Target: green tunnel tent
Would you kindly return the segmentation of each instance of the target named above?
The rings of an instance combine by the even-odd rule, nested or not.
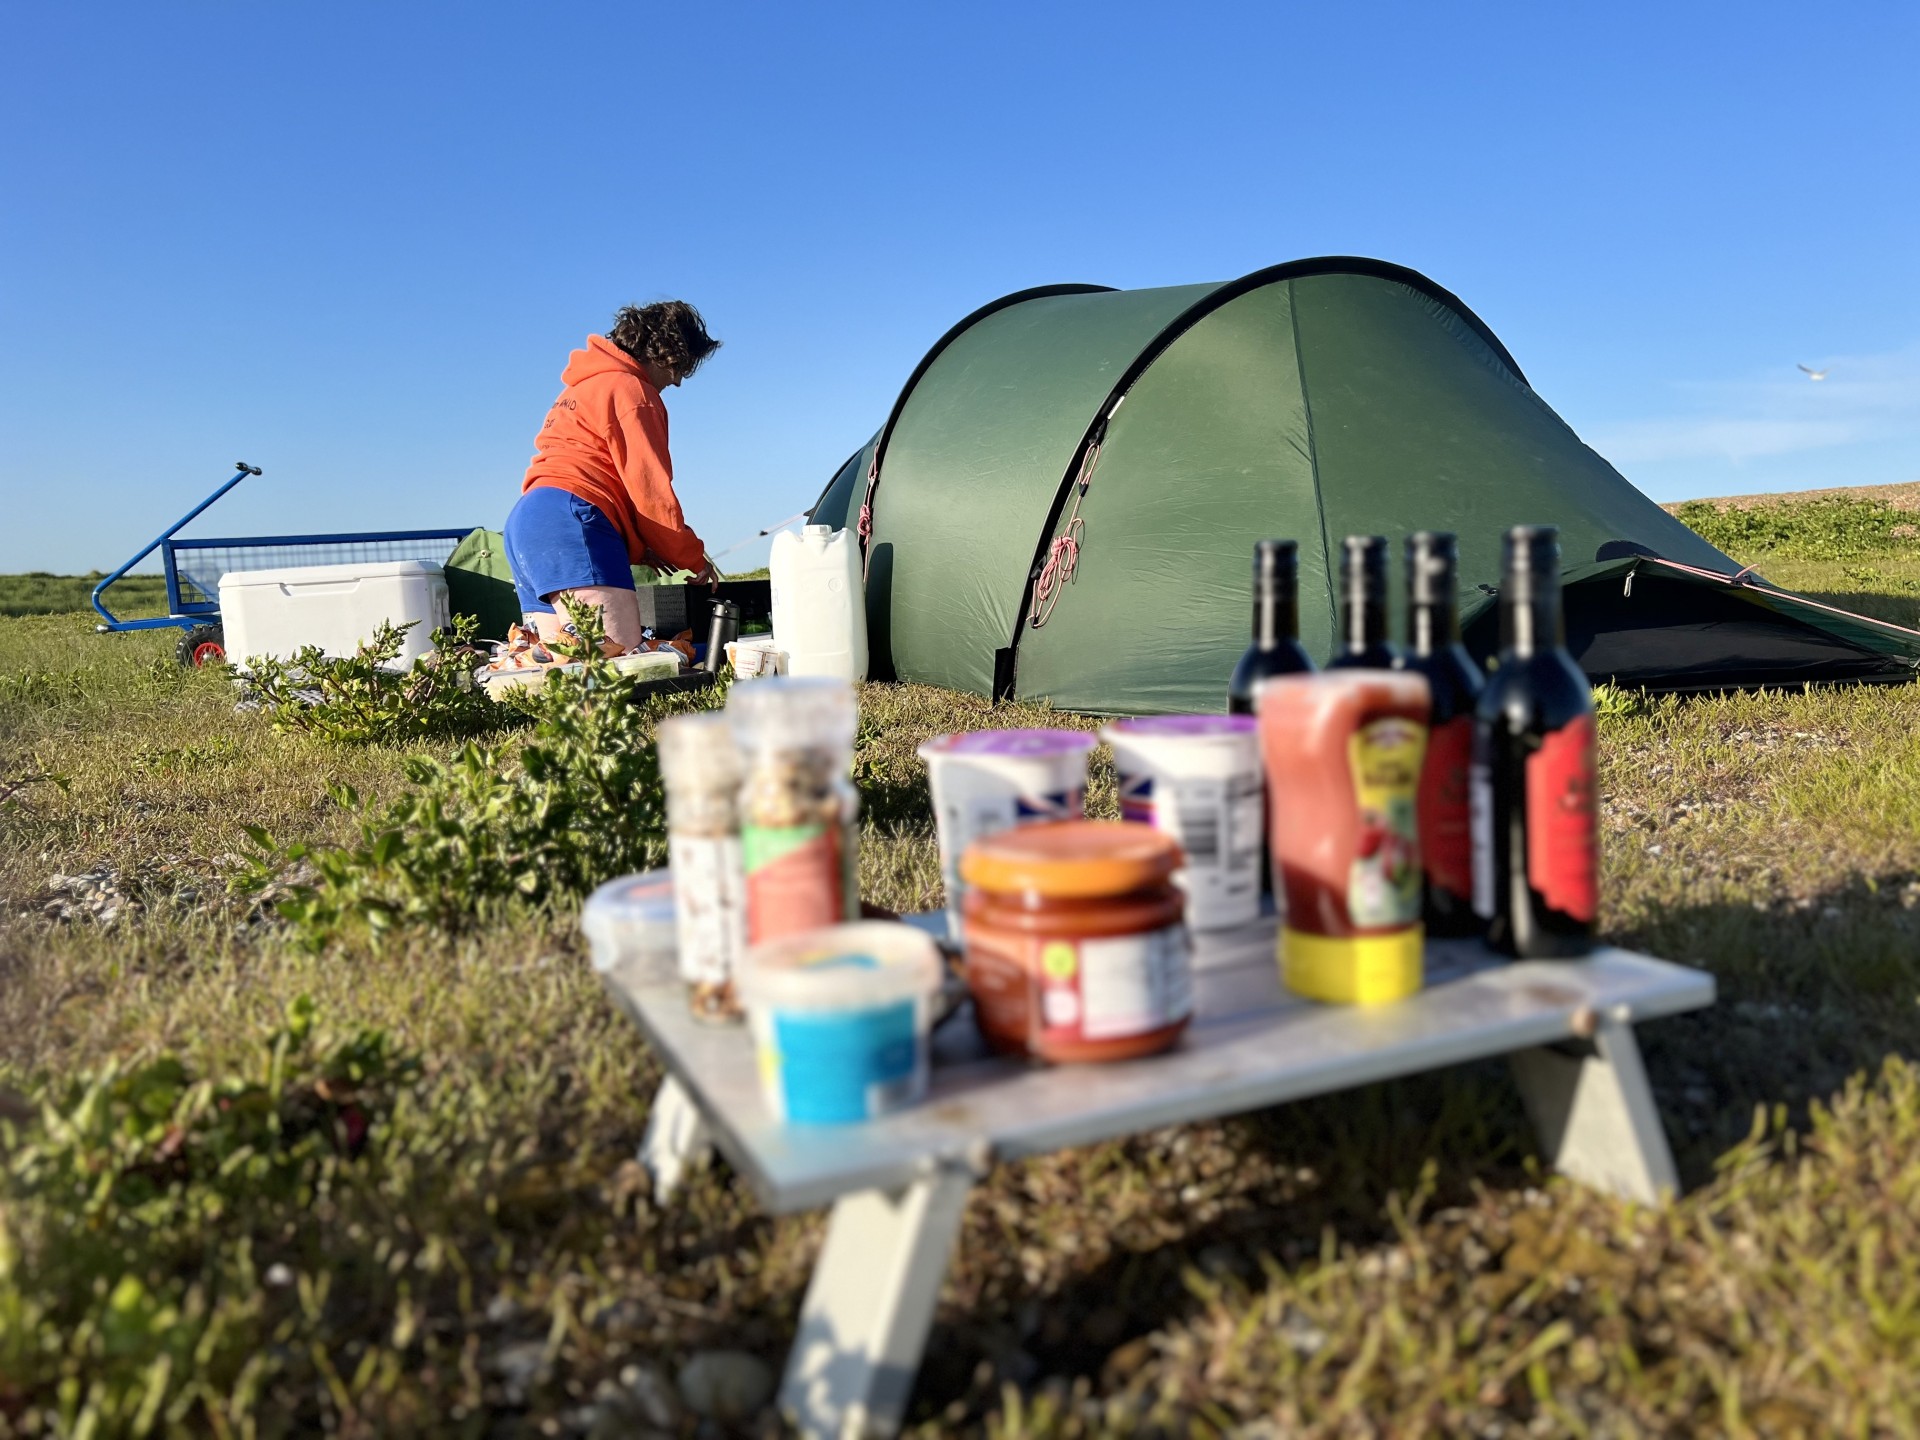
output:
[[[981,308],[943,336],[911,375],[883,428],[835,474],[811,513],[815,523],[858,526],[866,534],[868,619],[874,675],[1103,713],[1207,711],[1223,707],[1226,677],[1247,642],[1250,555],[1255,539],[1278,535],[1299,541],[1302,641],[1323,660],[1334,639],[1337,550],[1344,534],[1450,530],[1459,535],[1463,597],[1483,596],[1498,584],[1500,532],[1518,522],[1558,524],[1570,580],[1593,585],[1602,659],[1632,652],[1641,629],[1664,632],[1630,678],[1656,688],[1837,678],[1912,678],[1920,636],[1852,617],[1842,626],[1815,608],[1752,603],[1727,583],[1740,567],[1636,490],[1535,395],[1505,346],[1456,298],[1411,269],[1340,256],[1279,265],[1231,282],[1128,291],[1072,284],[1022,291]],[[1693,624],[1690,587],[1710,587],[1714,618]],[[1729,624],[1743,635],[1736,665],[1717,636]],[[1634,605],[1627,572],[1645,572]]]

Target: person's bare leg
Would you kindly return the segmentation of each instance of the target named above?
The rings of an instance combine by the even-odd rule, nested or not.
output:
[[[630,589],[597,586],[577,588],[546,597],[557,608],[555,613],[531,612],[525,618],[534,626],[542,641],[550,645],[568,639],[565,630],[567,619],[562,599],[569,599],[578,605],[588,605],[599,609],[609,638],[621,649],[630,649],[642,642],[643,630],[636,593]]]

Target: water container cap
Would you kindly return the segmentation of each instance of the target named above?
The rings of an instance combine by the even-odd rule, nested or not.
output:
[[[672,873],[664,869],[625,876],[602,885],[590,895],[582,909],[581,927],[592,948],[594,969],[609,972],[634,959],[675,960],[678,948]]]
[[[804,533],[811,536],[828,537],[835,533],[835,527],[823,524],[819,525],[811,524],[804,527]]]

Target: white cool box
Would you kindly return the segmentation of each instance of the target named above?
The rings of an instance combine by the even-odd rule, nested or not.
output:
[[[407,633],[396,663],[405,666],[432,649],[431,632],[450,623],[448,591],[442,565],[415,560],[317,566],[227,573],[219,582],[219,601],[226,653],[233,663],[244,668],[248,658],[264,655],[287,659],[305,645],[319,646],[330,657],[348,657],[384,623],[418,622]]]

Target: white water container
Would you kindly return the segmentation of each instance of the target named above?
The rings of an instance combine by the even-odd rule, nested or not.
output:
[[[773,630],[786,657],[786,673],[795,676],[827,676],[854,683],[865,679],[868,665],[868,644],[859,548],[854,532],[809,524],[800,534],[784,531],[774,537],[770,561]]]

